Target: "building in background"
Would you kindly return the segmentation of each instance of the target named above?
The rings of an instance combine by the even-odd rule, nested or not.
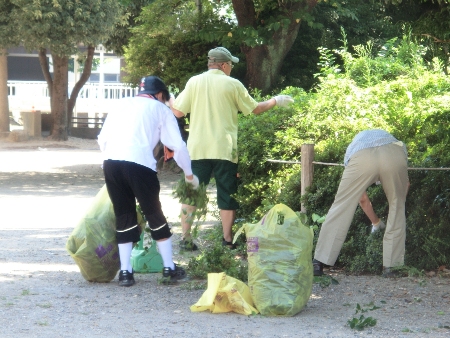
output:
[[[114,101],[125,96],[133,96],[138,89],[132,88],[121,81],[123,73],[121,69],[124,65],[124,59],[108,52],[101,45],[96,48],[94,58],[99,59],[98,67],[92,70],[90,78],[79,93],[74,111],[74,116],[97,117],[106,114],[111,106],[114,105]],[[20,111],[38,110],[42,112],[50,112],[50,99],[48,93],[48,88],[39,61],[38,52],[29,53],[22,47],[8,49],[8,94],[10,111],[15,119],[20,119]],[[73,61],[73,71],[69,71],[69,94],[80,75],[78,65],[74,56]],[[52,70],[51,57],[49,53],[48,58],[51,74]]]

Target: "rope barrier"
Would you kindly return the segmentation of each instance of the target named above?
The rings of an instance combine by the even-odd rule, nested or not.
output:
[[[301,164],[301,162],[297,161],[291,161],[277,160],[269,159],[266,161],[271,162],[277,163],[294,164]],[[450,168],[419,168],[409,167],[408,170],[450,170]],[[326,165],[333,166],[344,166],[344,164],[329,163],[323,162],[318,162],[314,161],[311,163],[316,164]]]

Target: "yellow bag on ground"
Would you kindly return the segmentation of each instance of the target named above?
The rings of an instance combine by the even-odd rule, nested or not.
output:
[[[235,312],[237,313],[246,315],[257,314],[258,312],[254,307],[248,286],[243,282],[237,279],[228,276],[223,272],[219,273],[208,273],[208,284],[207,289],[196,304],[192,305],[190,308],[192,312],[199,312],[209,310],[213,313]]]
[[[114,210],[105,185],[100,190],[95,197],[92,205],[74,229],[66,242],[66,249],[77,264],[83,277],[88,281],[93,282],[109,282],[114,279],[120,267],[120,261],[116,239],[115,222]],[[138,223],[142,226],[146,224],[138,212]]]
[[[233,240],[244,230],[247,238],[248,268],[248,284],[254,304],[262,315],[273,316],[293,316],[302,310],[307,303],[311,294],[313,281],[312,253],[313,239],[312,229],[304,225],[295,213],[290,208],[283,204],[276,204],[257,224],[246,224],[238,230]]]

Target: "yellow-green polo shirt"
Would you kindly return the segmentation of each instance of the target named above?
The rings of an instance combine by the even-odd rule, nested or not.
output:
[[[176,99],[173,106],[185,114],[190,113],[189,136],[187,146],[192,160],[207,159],[217,159],[226,160],[236,163],[238,162],[237,147],[237,134],[238,128],[237,115],[239,111],[246,115],[251,113],[256,108],[258,104],[249,94],[247,90],[241,82],[227,75],[220,70],[213,69],[190,78],[185,88]]]

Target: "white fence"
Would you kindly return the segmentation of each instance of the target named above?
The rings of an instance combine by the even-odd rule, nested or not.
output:
[[[120,83],[109,83],[97,84],[90,83],[84,85],[77,98],[74,113],[74,117],[79,113],[90,116],[97,116],[108,112],[115,104],[118,99],[129,96],[134,96],[138,92],[139,88],[132,88]],[[38,110],[42,112],[50,112],[50,98],[47,83],[38,81],[8,81],[8,90],[9,108],[15,118],[20,116],[20,111],[25,111]],[[69,83],[69,91],[71,91],[74,85],[73,83]]]

